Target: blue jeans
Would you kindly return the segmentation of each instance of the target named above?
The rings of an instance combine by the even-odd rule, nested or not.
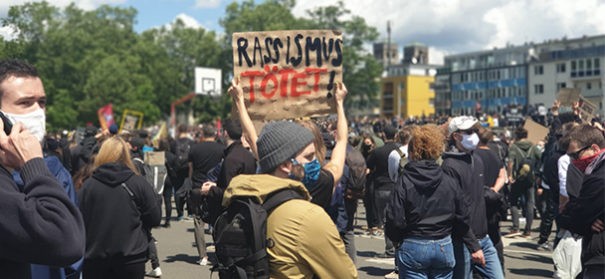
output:
[[[493,279],[504,279],[503,271],[497,253],[497,251],[488,235],[479,240],[484,256],[486,263],[485,267],[471,262],[471,254],[462,241],[454,241],[454,252],[457,265],[454,269],[454,279],[471,279],[473,270],[483,277]]]
[[[452,278],[455,261],[453,247],[451,237],[448,236],[442,239],[434,240],[413,237],[404,239],[396,254],[396,264],[399,270],[399,278]]]

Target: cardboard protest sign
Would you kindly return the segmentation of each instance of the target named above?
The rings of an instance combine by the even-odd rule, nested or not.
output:
[[[530,118],[526,118],[524,126],[528,133],[527,139],[533,143],[533,144],[537,144],[540,141],[545,141],[545,139],[549,131],[548,128],[534,121]]]
[[[254,121],[325,115],[332,111],[333,103],[328,101],[334,95],[335,83],[342,82],[343,44],[341,32],[332,30],[305,30],[303,31],[277,31],[234,33],[232,40],[234,67],[234,77],[239,79],[244,92],[250,116]]]
[[[579,89],[573,88],[561,88],[558,92],[557,99],[560,103],[561,106],[572,106],[573,102],[578,102],[580,97],[580,93]]]
[[[580,116],[583,121],[589,122],[594,118],[595,114],[596,111],[597,113],[597,106],[582,96],[580,96],[580,104],[579,106]]]
[[[141,112],[125,109],[123,112],[119,131],[121,132],[123,130],[131,131],[136,129],[140,129],[142,127],[143,117],[144,114]]]

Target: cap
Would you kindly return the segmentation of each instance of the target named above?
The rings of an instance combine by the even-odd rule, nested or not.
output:
[[[448,130],[450,134],[457,131],[462,130],[467,130],[473,127],[478,121],[475,117],[469,116],[459,116],[452,119],[451,120],[448,127]]]

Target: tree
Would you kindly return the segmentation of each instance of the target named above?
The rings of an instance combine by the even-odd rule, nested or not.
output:
[[[309,23],[313,28],[334,29],[343,30],[343,38],[345,46],[343,53],[343,81],[346,85],[351,97],[347,99],[346,107],[350,110],[359,110],[366,107],[377,105],[377,94],[379,91],[379,85],[377,80],[382,72],[382,65],[369,53],[364,48],[364,46],[373,42],[378,38],[379,34],[376,28],[369,26],[362,17],[354,15],[348,20],[342,19],[350,15],[350,10],[346,9],[343,2],[339,1],[337,5],[321,7],[308,11]]]

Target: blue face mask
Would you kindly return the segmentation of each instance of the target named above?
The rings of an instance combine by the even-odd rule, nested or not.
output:
[[[319,177],[321,166],[318,160],[314,158],[314,160],[303,165],[304,171],[304,176],[301,182],[304,184],[307,189],[310,189],[315,186],[316,183]],[[292,163],[295,165],[300,165],[300,164],[296,159],[292,159]]]

